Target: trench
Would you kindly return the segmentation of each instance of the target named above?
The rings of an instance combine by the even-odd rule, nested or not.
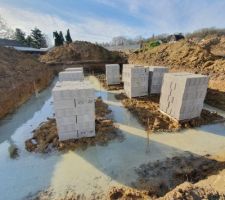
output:
[[[32,136],[32,130],[36,128],[40,123],[53,116],[53,110],[51,94],[51,90],[55,82],[37,96],[34,96],[22,106],[17,111],[6,118],[0,121],[0,175],[2,183],[0,189],[2,199],[18,200],[34,194],[42,190],[51,189],[56,196],[62,196],[69,190],[75,191],[88,197],[94,193],[102,195],[112,186],[132,186],[132,183],[137,179],[137,175],[134,170],[142,164],[159,161],[175,156],[185,156],[188,151],[194,155],[216,154],[225,151],[225,123],[209,125],[198,128],[185,130],[175,134],[162,133],[151,135],[149,140],[144,129],[132,114],[123,107],[120,101],[116,100],[114,91],[109,92],[104,90],[95,77],[88,77],[95,87],[96,91],[96,96],[101,96],[108,105],[112,111],[111,115],[115,123],[125,138],[123,141],[112,141],[106,146],[96,146],[90,147],[85,150],[76,150],[65,153],[53,152],[45,155],[41,154],[27,152],[24,147],[24,141]],[[17,146],[19,150],[19,156],[15,159],[10,158],[8,148],[13,145]],[[223,111],[216,109],[220,114],[225,115]],[[215,108],[209,107],[213,110]]]

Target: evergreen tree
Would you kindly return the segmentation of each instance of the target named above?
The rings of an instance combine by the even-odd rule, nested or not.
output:
[[[26,40],[26,44],[30,47],[34,46],[33,45],[33,40],[31,36],[29,36],[31,35],[27,36]]]
[[[65,35],[66,41],[68,43],[72,43],[72,37],[71,39],[69,28],[67,31],[66,37]]]
[[[35,27],[32,31],[31,29],[31,35],[30,35],[33,41],[32,43],[32,47],[39,48],[45,48],[47,47],[47,43],[45,38],[40,29],[39,29]]]
[[[64,41],[64,37],[62,31],[59,32],[60,40],[60,45],[63,45],[65,40]]]
[[[26,41],[25,34],[21,29],[17,28],[16,27],[15,34],[15,40],[16,40],[22,43],[22,44],[26,44]]]
[[[56,31],[54,32],[53,33],[53,37],[55,42],[55,46],[59,46],[62,45],[62,41],[60,36],[58,32]]]

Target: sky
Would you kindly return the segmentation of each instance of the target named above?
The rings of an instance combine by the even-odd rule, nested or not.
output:
[[[138,36],[149,37],[154,34],[171,33],[176,33],[180,32],[185,33],[194,31],[201,28],[210,27],[225,28],[225,0],[0,0],[0,14],[11,28],[20,28],[27,33],[36,26],[48,35],[49,39],[52,40],[52,32],[58,30],[65,32],[69,28],[73,40],[85,40],[93,42],[109,42],[114,37],[123,35],[130,38],[134,38]]]

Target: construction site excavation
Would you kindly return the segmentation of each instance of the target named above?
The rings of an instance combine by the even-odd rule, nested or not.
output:
[[[46,50],[41,48],[9,46],[6,40],[0,42],[8,45],[0,48],[0,179],[2,183],[0,187],[0,200],[139,200],[198,200],[202,199],[217,200],[225,200],[225,66],[225,57],[214,53],[223,48],[225,37],[221,37],[219,41],[205,37],[202,44],[194,39],[171,36],[162,40],[156,40],[154,35],[148,40],[139,41],[139,47],[128,51],[115,51],[109,50],[111,43],[101,44],[82,41],[72,41],[68,28],[65,40],[59,42],[62,32],[53,32],[55,46]],[[25,38],[26,44],[31,36]],[[93,38],[98,37],[96,33]],[[107,33],[113,31],[109,29]]]

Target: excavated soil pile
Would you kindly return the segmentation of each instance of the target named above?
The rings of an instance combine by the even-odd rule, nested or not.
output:
[[[188,182],[186,182],[178,186],[173,190],[165,195],[164,197],[158,199],[161,200],[185,200],[183,199],[190,200],[199,200],[203,199],[212,200],[224,200],[225,198],[225,194],[220,193],[209,186],[207,187],[199,187]]]
[[[112,120],[106,116],[111,112],[108,108],[108,105],[103,102],[102,99],[98,98],[95,103],[96,111],[96,117],[95,121],[96,125],[95,130],[96,128],[96,136],[91,138],[85,138],[75,139],[64,141],[60,141],[57,134],[56,121],[55,119],[48,119],[48,121],[41,124],[38,128],[33,131],[33,137],[25,142],[25,146],[27,151],[31,152],[33,151],[38,152],[45,153],[49,151],[54,148],[60,151],[65,150],[73,150],[79,148],[85,149],[89,146],[92,146],[97,144],[102,145],[106,145],[110,140],[117,139],[122,140],[123,137],[114,126]]]
[[[36,56],[23,53],[10,48],[0,47],[0,118],[4,117],[7,114],[15,110],[19,106],[25,102],[34,92],[44,89],[49,84],[53,77],[53,71],[48,68],[45,64],[39,62]]]
[[[122,83],[115,85],[107,85],[106,81],[106,77],[105,74],[96,74],[95,76],[99,81],[104,88],[109,91],[114,90],[122,90],[123,88],[123,83]]]
[[[221,170],[225,168],[225,162],[221,162],[208,158],[210,157],[190,155],[188,156],[184,156],[168,158],[166,160],[143,164],[139,168],[135,169],[138,176],[138,179],[133,184],[134,187],[140,190],[148,191],[149,195],[155,195],[160,197],[166,194],[167,192],[186,181],[193,183],[195,183],[209,176],[209,175],[216,174]]]
[[[131,99],[126,97],[125,94],[119,94],[114,96],[117,97],[115,98],[122,100],[123,105],[138,118],[139,121],[145,126],[146,130],[155,132],[160,131],[172,132],[173,131],[178,131],[184,128],[198,127],[199,126],[211,123],[215,123],[224,121],[225,119],[221,116],[220,116],[216,113],[208,111],[203,109],[201,115],[201,117],[199,118],[192,119],[188,121],[182,121],[178,122],[163,114],[159,111],[159,96],[157,95],[153,95],[149,97],[145,97],[133,98]]]
[[[121,62],[123,59],[119,53],[117,52],[112,52],[98,45],[88,42],[80,41],[76,41],[74,42],[69,44],[65,44],[61,46],[57,47],[54,48],[40,58],[41,61],[47,63],[61,62],[78,61],[93,61],[114,62]]]
[[[219,108],[225,110],[225,105],[222,103],[225,102],[225,95],[223,94],[225,91],[225,59],[215,55],[210,52],[213,45],[209,48],[186,40],[182,40],[175,43],[160,44],[161,45],[151,49],[142,49],[133,53],[128,55],[128,59],[129,63],[141,64],[150,65],[164,65],[169,67],[171,71],[187,71],[189,72],[210,75],[210,79],[209,88],[214,90],[214,93],[208,92],[206,99],[206,102],[211,105]],[[224,44],[224,39],[221,38],[221,44]],[[216,103],[210,100],[215,98]]]
[[[150,65],[164,65],[176,70],[183,71],[190,71],[196,73],[206,74],[210,75],[212,79],[218,78],[221,80],[225,80],[225,60],[219,57],[214,55],[208,50],[192,42],[186,40],[182,40],[175,43],[160,44],[161,45],[151,49],[143,49],[139,51],[129,55],[129,63],[143,64]]]

